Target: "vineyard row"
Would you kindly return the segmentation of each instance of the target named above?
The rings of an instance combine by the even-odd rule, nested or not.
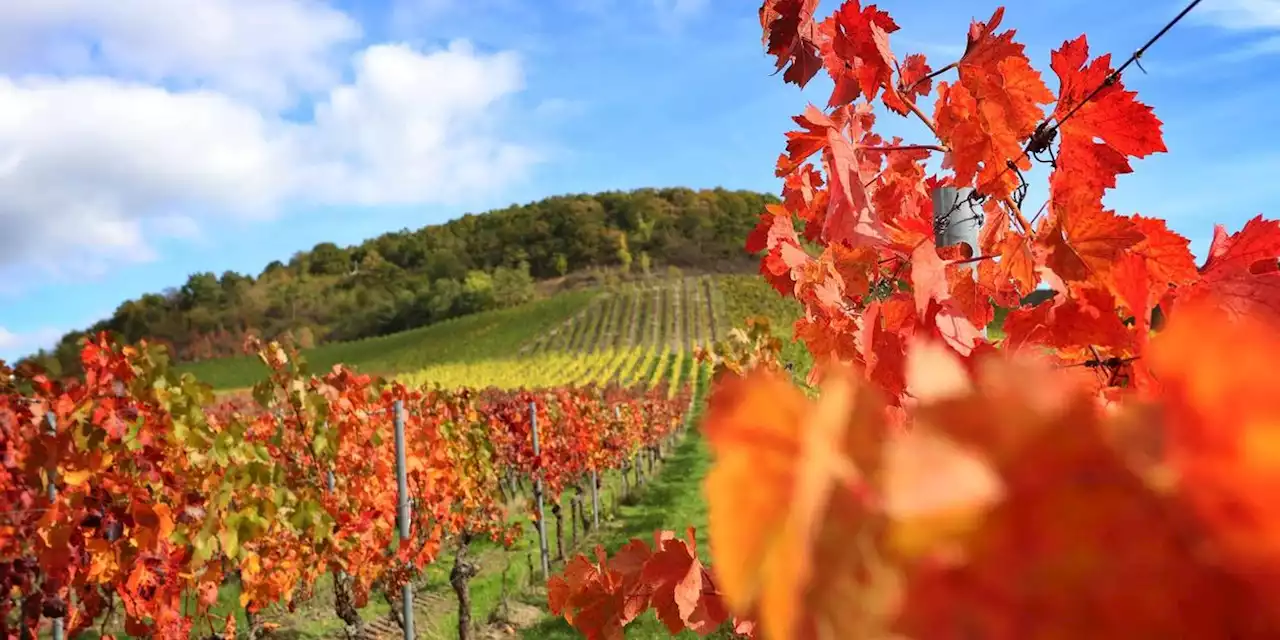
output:
[[[255,389],[255,398],[214,405],[211,391],[188,376],[176,378],[154,352],[118,347],[103,336],[84,349],[85,382],[56,383],[40,375],[0,370],[0,498],[0,636],[53,619],[71,636],[121,612],[128,635],[186,639],[195,628],[228,631],[235,618],[211,619],[223,583],[235,581],[252,628],[265,608],[306,598],[322,574],[334,574],[334,613],[355,634],[363,624],[359,611],[378,590],[391,600],[450,544],[460,562],[470,541],[485,538],[511,543],[519,533],[530,486],[555,505],[566,491],[589,495],[605,471],[630,472],[638,481],[646,458],[651,466],[682,425],[691,396],[689,387],[567,386],[539,391],[426,387],[384,382],[338,367],[323,376],[308,376],[292,355],[271,344],[259,352],[273,374]],[[594,362],[627,373],[613,378],[690,379],[689,359],[646,360],[632,355],[602,357]],[[564,516],[554,509],[557,532]],[[465,584],[454,588],[464,601]]]

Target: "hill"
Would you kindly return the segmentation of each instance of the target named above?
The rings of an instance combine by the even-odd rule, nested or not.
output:
[[[657,271],[671,266],[702,271],[737,271],[755,268],[743,247],[743,240],[772,196],[744,191],[673,188],[559,196],[477,215],[471,213],[446,223],[388,233],[347,248],[324,242],[286,262],[272,261],[257,276],[232,272],[191,274],[181,286],[125,302],[109,317],[84,330],[67,333],[51,352],[40,352],[30,359],[56,374],[76,374],[79,344],[84,334],[108,331],[129,342],[145,339],[166,344],[177,361],[192,362],[237,355],[247,334],[273,339],[288,335],[303,347],[378,337],[483,311],[520,305],[539,296],[537,283],[600,267],[633,271]]]

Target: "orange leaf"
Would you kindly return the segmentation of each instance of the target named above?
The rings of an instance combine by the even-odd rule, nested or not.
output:
[[[989,638],[1076,637],[1103,638],[1173,637],[1220,637],[1235,623],[1232,583],[1210,565],[1198,564],[1192,530],[1173,504],[1150,487],[1111,449],[1109,433],[1091,396],[1048,371],[990,364],[969,398],[935,403],[922,411],[924,423],[957,437],[992,460],[1003,488],[1003,498],[965,539],[961,550],[939,549],[950,560],[919,563],[910,572],[900,631],[920,638]]]
[[[1105,274],[1115,260],[1124,252],[1143,240],[1143,236],[1131,221],[1097,206],[1072,208],[1057,212],[1048,226],[1037,238],[1037,243],[1048,251],[1046,265],[1065,282],[1087,282],[1096,276]]]
[[[1092,208],[1100,205],[1105,189],[1116,187],[1116,175],[1132,172],[1127,157],[1142,157],[1167,150],[1162,140],[1159,121],[1150,107],[1137,101],[1135,92],[1126,91],[1120,78],[1111,76],[1110,54],[1104,54],[1086,65],[1089,48],[1083,35],[1051,53],[1051,66],[1061,82],[1054,115],[1062,141],[1050,182],[1052,207],[1055,212]],[[1092,95],[1090,101],[1080,106],[1085,98]],[[1097,94],[1091,93],[1099,87],[1103,87]]]
[[[1273,594],[1280,585],[1280,513],[1276,509],[1276,496],[1280,496],[1280,397],[1271,381],[1280,350],[1276,324],[1249,316],[1233,319],[1229,312],[1206,304],[1181,308],[1151,345],[1151,368],[1162,384],[1168,425],[1167,448],[1169,461],[1181,476],[1178,489],[1186,495],[1193,509],[1205,520],[1234,569],[1258,583],[1263,592]]]
[[[864,535],[865,489],[859,475],[875,468],[884,427],[880,405],[867,390],[852,382],[849,371],[831,368],[820,403],[812,404],[780,374],[758,370],[743,378],[728,376],[713,391],[703,427],[716,459],[705,481],[711,536],[711,552],[725,602],[740,616],[758,610],[764,636],[782,638],[808,635],[816,628],[828,629],[838,637],[858,637],[857,626],[868,624],[869,618],[858,604],[866,603],[866,584],[849,576],[863,575],[867,560],[853,541]]]
[[[1053,101],[1053,95],[1027,59],[1023,45],[1013,42],[1014,30],[995,34],[1004,13],[1000,7],[987,23],[974,22],[970,28],[966,51],[957,65],[959,78],[955,84],[939,83],[935,122],[940,139],[952,150],[948,156],[949,166],[955,170],[957,185],[968,185],[977,179],[978,190],[998,200],[1010,195],[1018,183],[1017,173],[1007,169],[1007,161],[1015,159],[1019,168],[1026,171],[1031,164],[1022,151],[1022,141],[1028,138],[1043,117],[1042,106]]]
[[[1178,292],[1178,304],[1210,300],[1221,305],[1236,317],[1254,315],[1267,318],[1269,322],[1280,323],[1280,274],[1274,267],[1280,257],[1280,221],[1264,220],[1260,215],[1247,222],[1241,231],[1228,236],[1221,225],[1216,226],[1214,239],[1209,250],[1209,256],[1200,272],[1200,281]]]

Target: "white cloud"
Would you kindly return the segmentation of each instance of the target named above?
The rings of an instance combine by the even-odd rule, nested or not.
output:
[[[1266,35],[1214,56],[1205,63],[1209,66],[1244,62],[1251,59],[1280,53],[1280,0],[1217,0],[1198,6],[1193,15],[1202,23],[1227,31],[1256,32]]]
[[[29,69],[35,66],[61,74],[107,73],[143,82],[212,88],[252,102],[277,107],[292,105],[299,92],[325,89],[338,78],[335,67],[341,46],[353,44],[362,34],[359,25],[343,12],[315,0],[44,0],[37,2],[0,2],[0,60],[11,69]]]
[[[61,273],[100,273],[110,264],[154,259],[148,235],[189,236],[213,216],[250,218],[276,215],[282,205],[293,202],[366,205],[456,201],[471,194],[489,192],[523,176],[538,157],[530,148],[505,141],[499,132],[506,99],[524,88],[520,58],[509,52],[485,54],[460,41],[441,51],[421,52],[402,45],[375,45],[355,56],[353,80],[330,88],[318,98],[313,123],[287,120],[251,101],[209,89],[178,90],[102,77],[65,79],[43,75],[0,79],[0,279],[6,267],[37,265]]]
[[[1280,0],[1216,0],[1198,5],[1193,14],[1200,20],[1225,29],[1236,30],[1271,30],[1280,29]]]
[[[16,333],[0,325],[0,360],[19,358],[23,354],[32,353],[42,348],[51,348],[63,334],[63,331],[48,327],[37,329],[30,332]]]
[[[0,152],[4,160],[0,183],[0,262],[41,263],[71,271],[92,270],[103,261],[135,261],[153,258],[143,238],[142,220],[170,216],[187,207],[264,214],[290,189],[289,125],[268,119],[251,108],[224,95],[205,91],[177,93],[150,86],[96,78],[62,80],[37,77],[13,80],[0,77]]]
[[[305,139],[308,154],[329,160],[306,168],[307,192],[326,201],[346,201],[362,204],[412,203],[426,200],[454,201],[467,194],[492,189],[508,177],[518,176],[538,158],[529,148],[503,142],[491,134],[498,123],[495,110],[504,98],[523,89],[523,75],[518,57],[510,51],[481,56],[467,42],[456,41],[445,50],[424,56],[403,45],[379,45],[366,50],[355,60],[356,82],[337,88],[315,108],[315,122]]]

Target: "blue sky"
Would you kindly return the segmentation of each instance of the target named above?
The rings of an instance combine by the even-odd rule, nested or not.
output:
[[[0,0],[0,285],[0,358],[15,358],[101,318],[129,297],[182,285],[190,272],[234,270],[256,274],[268,263],[327,240],[347,245],[390,230],[442,222],[459,215],[565,193],[654,186],[726,187],[778,191],[772,168],[792,116],[810,101],[824,105],[829,86],[817,81],[803,92],[773,76],[761,48],[756,3],[739,0],[388,0],[330,3],[313,0],[135,0],[126,4],[71,0],[50,5]],[[1280,119],[1280,0],[1208,0],[1148,54],[1125,80],[1162,118],[1169,153],[1138,162],[1107,202],[1121,211],[1166,217],[1202,256],[1216,221],[1232,230],[1280,202],[1274,134]],[[1124,57],[1180,9],[1182,2],[1059,0],[1012,4],[1004,19],[1045,72],[1050,49],[1087,32],[1093,52]],[[903,29],[890,39],[898,56],[921,51],[938,67],[960,55],[969,19],[989,17],[996,2],[882,1]],[[888,117],[879,122],[882,133],[927,142],[914,122]],[[1043,188],[1029,199],[1038,208]],[[837,4],[823,0],[823,16]]]

